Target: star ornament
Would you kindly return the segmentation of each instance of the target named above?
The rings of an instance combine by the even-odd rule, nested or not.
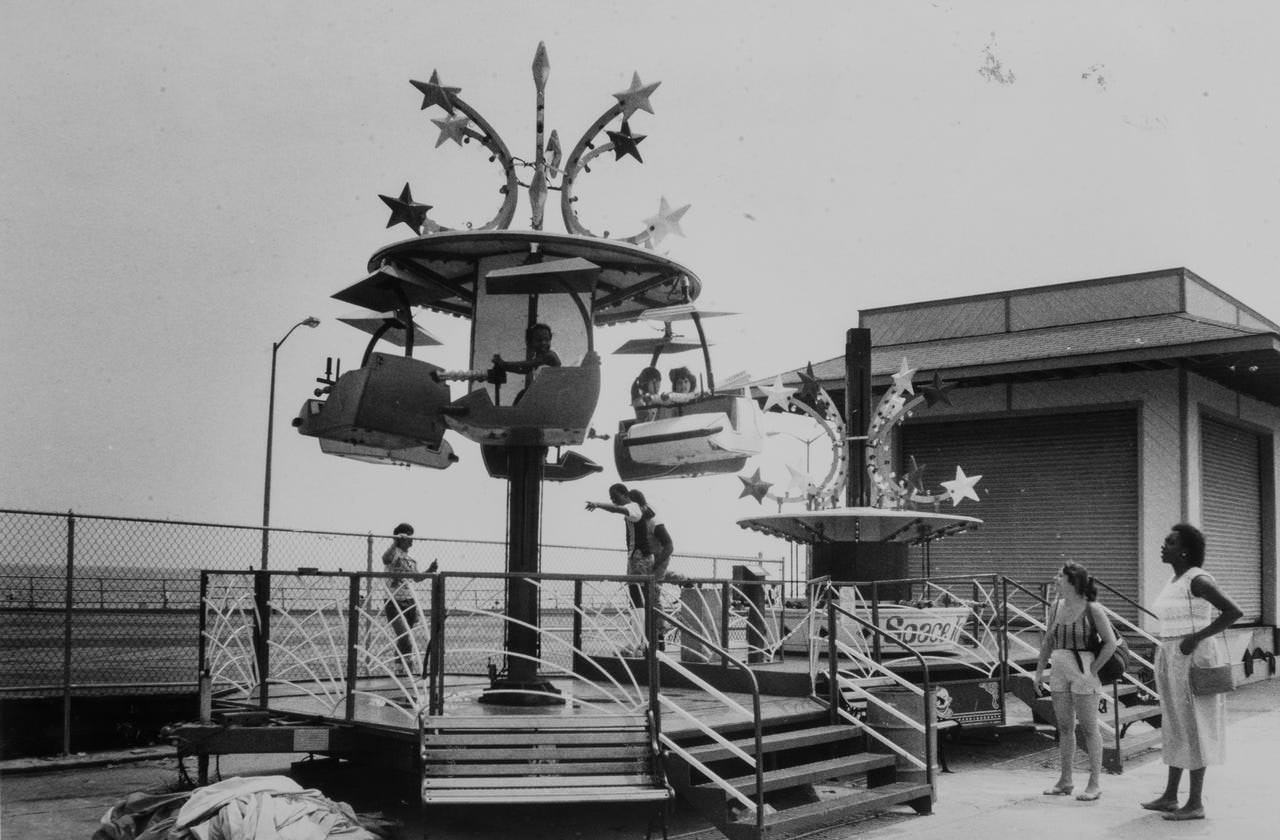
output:
[[[666,198],[662,196],[658,214],[643,220],[649,233],[649,242],[656,247],[669,233],[685,237],[680,225],[681,219],[691,205],[687,204],[673,211]]]
[[[458,145],[462,145],[470,121],[467,117],[460,115],[451,115],[443,119],[434,119],[430,120],[441,130],[435,145],[436,149],[447,140],[454,140]]]
[[[815,376],[811,361],[807,363],[806,371],[798,371],[801,384],[797,395],[797,399],[815,409],[819,409],[819,404],[821,388]]]
[[[625,155],[630,155],[638,161],[644,163],[638,151],[637,145],[648,136],[632,134],[628,121],[624,120],[621,125],[621,131],[609,131],[605,132],[614,145],[615,160],[619,160]]]
[[[923,386],[921,391],[926,401],[927,407],[932,407],[940,402],[947,405],[953,405],[946,393],[955,388],[955,384],[944,384],[939,373],[935,372],[931,386]]]
[[[919,464],[914,455],[910,457],[911,468],[903,478],[903,484],[912,493],[923,495],[924,489],[923,478],[927,465]]]
[[[976,502],[981,501],[974,488],[983,476],[966,476],[961,467],[957,466],[955,479],[951,481],[945,481],[941,482],[942,487],[947,490],[955,508],[963,498],[969,498]]]
[[[780,374],[775,377],[773,385],[759,389],[768,397],[761,411],[766,412],[775,405],[784,410],[786,409],[790,397],[797,389],[784,386]]]
[[[403,223],[421,235],[421,231],[431,207],[414,201],[410,190],[410,186],[407,182],[398,198],[380,194],[379,197],[392,211],[386,227],[390,228],[398,223]]]
[[[787,488],[787,494],[804,494],[808,492],[812,485],[811,479],[807,472],[802,471],[790,464],[785,465],[789,472],[789,482]]]
[[[411,84],[423,94],[423,100],[420,110],[424,110],[429,107],[438,105],[443,108],[451,115],[455,112],[452,97],[460,92],[460,87],[448,87],[441,85],[437,71],[433,70],[429,82],[410,80]]]
[[[899,371],[892,376],[894,383],[894,387],[911,394],[915,394],[912,379],[917,370],[910,368],[907,360],[904,356]]]
[[[749,496],[754,497],[758,503],[762,504],[764,499],[767,495],[772,484],[768,482],[763,481],[761,477],[761,472],[758,467],[751,477],[737,476],[743,484],[743,488],[738,498],[743,498]]]
[[[651,114],[655,113],[648,99],[662,82],[657,82],[644,86],[637,72],[633,72],[633,77],[630,88],[628,90],[613,94],[622,108],[622,117],[625,122],[638,110],[643,110]]]

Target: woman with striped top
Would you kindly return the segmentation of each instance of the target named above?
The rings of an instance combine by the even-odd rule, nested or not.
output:
[[[1070,795],[1073,790],[1073,764],[1076,747],[1076,722],[1080,725],[1090,763],[1090,774],[1086,790],[1075,797],[1083,802],[1099,799],[1102,752],[1096,695],[1102,691],[1097,671],[1116,650],[1117,641],[1109,620],[1097,602],[1096,585],[1084,565],[1068,562],[1054,578],[1058,596],[1051,608],[1046,633],[1042,642],[1034,681],[1036,692],[1040,694],[1046,663],[1050,666],[1050,682],[1060,753],[1060,773],[1056,784],[1044,791],[1045,795]],[[1096,657],[1089,649],[1095,630],[1103,644]]]
[[[1156,687],[1161,699],[1163,760],[1168,767],[1166,790],[1156,799],[1142,803],[1142,808],[1163,812],[1168,820],[1191,820],[1204,818],[1202,791],[1206,766],[1224,761],[1225,695],[1197,696],[1190,689],[1190,667],[1193,659],[1204,664],[1227,661],[1224,636],[1218,635],[1242,616],[1240,608],[1218,588],[1212,576],[1202,570],[1206,544],[1202,533],[1192,525],[1175,524],[1162,545],[1161,561],[1171,566],[1174,575],[1152,605],[1160,621],[1160,642],[1155,661]],[[1179,808],[1177,797],[1183,770],[1189,770],[1190,784],[1187,801]]]

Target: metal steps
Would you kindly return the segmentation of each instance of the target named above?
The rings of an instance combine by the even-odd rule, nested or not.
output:
[[[932,790],[929,785],[909,782],[894,782],[873,788],[852,790],[846,795],[805,804],[774,813],[766,817],[763,837],[772,840],[788,837],[847,822],[855,815],[872,815],[902,804],[910,805],[919,813],[929,813],[932,801]],[[753,822],[731,822],[719,828],[730,840],[755,840],[758,836]]]
[[[856,814],[870,815],[905,803],[920,813],[931,812],[935,789],[929,782],[905,781],[898,774],[898,757],[890,753],[866,751],[867,739],[858,726],[832,723],[826,710],[817,706],[817,713],[792,715],[784,722],[772,721],[761,737],[761,774],[723,743],[681,743],[684,756],[670,750],[663,755],[668,780],[680,796],[732,840],[775,840],[827,825],[838,824]],[[742,727],[734,727],[732,746],[750,755],[755,751],[754,737],[742,737]],[[754,808],[744,807],[742,798],[754,800],[762,794],[767,804],[759,824]],[[813,786],[833,787],[819,797]],[[797,798],[784,792],[795,791],[803,801],[795,805]],[[737,797],[724,788],[725,783],[737,792]]]

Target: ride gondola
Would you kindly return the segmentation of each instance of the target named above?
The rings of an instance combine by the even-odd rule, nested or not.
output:
[[[637,417],[621,420],[614,445],[615,465],[622,481],[693,477],[711,474],[736,473],[745,467],[747,460],[761,451],[764,436],[758,404],[744,392],[716,391],[708,344],[701,320],[729,313],[700,312],[691,302],[645,311],[637,319],[662,322],[663,334],[656,338],[631,340],[617,349],[616,354],[649,356],[649,368],[656,368],[661,356],[701,349],[705,368],[705,378],[694,393],[639,395],[632,400]],[[696,342],[674,334],[672,324],[681,320],[692,321],[698,334]]]

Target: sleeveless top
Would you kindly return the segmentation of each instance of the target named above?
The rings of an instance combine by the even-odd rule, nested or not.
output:
[[[1209,575],[1201,567],[1191,567],[1179,578],[1173,578],[1165,586],[1151,606],[1160,620],[1160,638],[1174,638],[1188,635],[1204,628],[1214,620],[1217,612],[1216,608],[1206,600],[1195,595],[1191,590],[1191,582],[1199,577]]]
[[[1089,647],[1089,643],[1093,630],[1089,615],[1089,607],[1086,602],[1086,607],[1075,620],[1067,624],[1056,622],[1053,629],[1054,637],[1054,649],[1060,649],[1078,651],[1086,651]]]

